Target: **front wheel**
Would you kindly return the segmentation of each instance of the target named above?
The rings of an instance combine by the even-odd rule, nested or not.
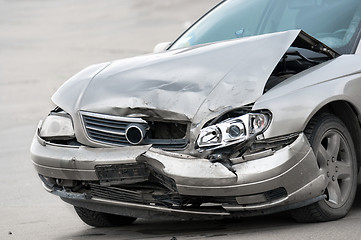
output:
[[[326,180],[324,193],[326,197],[325,199],[310,205],[291,211],[295,220],[301,222],[319,222],[335,220],[344,217],[349,211],[353,203],[355,197],[357,185],[357,167],[356,154],[351,135],[343,122],[338,118],[331,114],[323,114],[311,120],[306,128],[305,133],[315,154],[320,173],[324,175]]]
[[[112,227],[128,225],[132,224],[136,219],[137,218],[130,217],[111,214],[100,212],[93,211],[85,208],[78,207],[74,206],[75,210],[78,215],[83,222],[91,226],[96,227]]]

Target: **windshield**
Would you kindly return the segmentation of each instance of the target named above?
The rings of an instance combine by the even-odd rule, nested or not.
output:
[[[170,49],[176,49],[206,43],[258,35],[289,30],[301,29],[337,51],[341,53],[352,53],[354,45],[360,25],[361,15],[361,0],[250,0],[229,0],[224,2],[202,18],[180,37],[173,44]]]

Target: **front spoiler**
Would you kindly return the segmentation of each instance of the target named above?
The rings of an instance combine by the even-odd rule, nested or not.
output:
[[[317,202],[326,198],[326,195],[321,195],[311,199],[304,201],[283,206],[272,207],[262,210],[251,210],[239,212],[230,212],[223,208],[220,205],[207,208],[194,209],[190,208],[174,208],[161,206],[140,204],[97,198],[88,198],[86,194],[73,193],[62,190],[56,190],[43,183],[44,188],[49,192],[60,197],[64,201],[72,205],[89,209],[95,211],[139,218],[160,218],[185,219],[189,220],[200,219],[205,219],[209,220],[214,219],[221,219],[237,217],[255,216],[275,213],[298,208]]]
[[[287,206],[308,201],[317,198],[324,193],[325,185],[325,176],[320,174],[315,157],[304,134],[300,133],[297,139],[291,144],[275,152],[271,155],[254,160],[233,165],[234,173],[220,163],[213,163],[206,159],[196,158],[188,155],[164,151],[147,146],[139,146],[112,148],[104,148],[72,147],[52,144],[44,141],[36,135],[31,146],[31,152],[34,165],[39,174],[49,178],[86,181],[99,181],[95,170],[95,166],[103,165],[122,164],[145,162],[165,176],[174,180],[177,190],[180,195],[201,197],[214,196],[235,198],[238,205],[222,204],[222,209],[228,212],[262,210],[282,206]],[[284,188],[287,194],[278,199],[269,200],[265,199],[264,194],[278,188]],[[75,199],[62,196],[67,199]],[[91,199],[86,201],[95,201]]]
[[[89,209],[95,211],[139,218],[165,218],[189,220],[204,219],[211,220],[241,217],[248,217],[253,216],[266,215],[294,209],[306,206],[322,200],[326,198],[326,195],[320,195],[320,196],[304,201],[283,206],[279,206],[261,210],[255,210],[235,212],[228,212],[221,208],[211,208],[206,210],[188,209],[177,209],[158,206],[153,206],[108,200],[97,198],[90,200],[85,200],[62,198],[62,200],[72,205]]]

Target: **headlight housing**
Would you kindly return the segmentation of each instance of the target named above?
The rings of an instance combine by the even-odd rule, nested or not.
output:
[[[197,140],[197,143],[200,148],[207,148],[216,149],[228,146],[245,141],[251,137],[259,134],[265,131],[269,124],[270,120],[270,114],[260,113],[250,113],[239,117],[227,119],[217,124],[206,127],[202,129]]]
[[[45,118],[39,131],[39,135],[42,139],[47,140],[69,140],[74,138],[75,134],[72,120],[69,114],[68,114],[64,112],[52,112]]]

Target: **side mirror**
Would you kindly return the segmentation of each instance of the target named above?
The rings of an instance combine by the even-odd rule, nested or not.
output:
[[[166,49],[170,46],[171,42],[160,42],[162,43],[158,43],[153,49],[153,53],[160,53],[166,51]]]

